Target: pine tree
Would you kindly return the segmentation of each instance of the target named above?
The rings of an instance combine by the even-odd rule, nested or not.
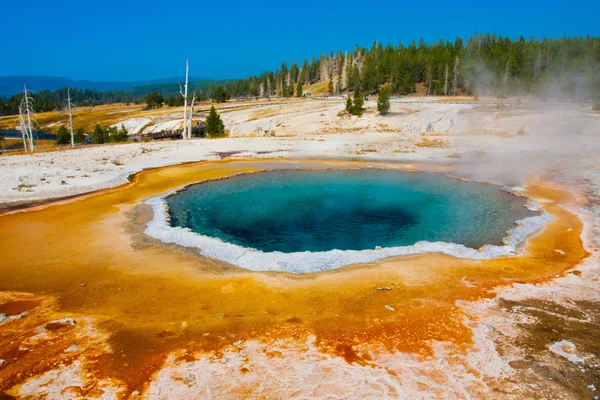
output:
[[[217,102],[218,103],[226,102],[230,97],[229,93],[220,85],[218,85],[215,89],[212,96],[213,100]]]
[[[353,112],[353,106],[352,99],[349,95],[346,101],[346,111],[352,114]]]
[[[359,87],[357,87],[354,92],[354,96],[352,109],[351,113],[354,115],[358,115],[358,116],[362,115],[364,100],[363,96]]]
[[[118,131],[115,138],[115,141],[120,142],[127,141],[128,139],[128,132],[126,128],[125,128],[123,124],[121,124],[121,126]]]
[[[223,122],[219,114],[217,114],[216,109],[212,105],[209,112],[209,113],[206,119],[206,133],[208,137],[214,138],[225,137],[225,130]]]
[[[94,130],[92,133],[92,143],[97,144],[102,144],[106,142],[105,133],[101,126],[97,123]]]
[[[60,145],[64,145],[70,142],[70,135],[66,127],[62,126],[58,129],[56,137],[56,144]]]
[[[401,93],[406,95],[411,93],[415,84],[414,78],[410,72],[406,72],[403,79]]]
[[[389,86],[385,86],[381,88],[380,87],[379,94],[377,104],[377,108],[380,113],[380,114],[384,115],[388,113],[390,109],[390,90]]]
[[[329,95],[333,95],[334,91],[333,79],[331,78],[330,78],[328,86],[328,91]]]
[[[147,94],[146,99],[147,108],[152,109],[157,108],[161,108],[163,104],[164,100],[162,95],[156,91],[154,91]]]
[[[79,127],[76,132],[75,135],[75,142],[78,143],[84,143],[85,141],[85,134],[83,130],[83,128]]]
[[[303,92],[302,85],[302,81],[303,80],[299,79],[296,86],[296,96],[298,97],[302,97]]]

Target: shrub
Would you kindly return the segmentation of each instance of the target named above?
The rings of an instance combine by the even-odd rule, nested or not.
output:
[[[64,125],[62,126],[61,126],[57,132],[56,139],[56,144],[60,145],[64,145],[69,143],[70,141],[70,135],[68,131]]]

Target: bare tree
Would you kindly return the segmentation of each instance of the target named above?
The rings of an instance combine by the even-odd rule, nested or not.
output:
[[[188,120],[186,121],[187,127],[187,131],[188,137],[187,135],[186,139],[191,139],[192,133],[192,129],[194,105],[196,98],[196,91],[194,91],[193,96],[190,107],[190,111],[188,115]]]
[[[27,151],[29,146],[29,150],[32,151],[34,150],[34,130],[32,121],[34,118],[35,113],[33,107],[33,99],[24,85],[24,95],[21,101],[19,109],[20,121],[20,126],[24,143],[24,150]]]
[[[75,147],[74,132],[72,116],[72,105],[70,95],[70,90],[68,87],[68,104],[69,120],[69,124],[71,135],[71,143],[73,149]]]
[[[24,148],[24,151],[27,151],[28,141],[28,132],[26,128],[26,125],[24,115],[24,100],[23,98],[20,104],[19,109],[20,128],[22,136]]]
[[[448,64],[446,64],[445,73],[445,78],[444,91],[444,95],[447,96],[448,92]]]
[[[459,65],[460,60],[458,56],[456,56],[454,67],[454,72],[453,91],[453,95],[456,96],[457,94],[458,83]]]
[[[428,71],[428,91],[427,95],[429,96],[431,95],[432,79],[432,75],[431,66],[429,66]]]
[[[183,123],[183,129],[182,136],[185,140],[186,139],[188,138],[187,131],[187,126],[188,117],[187,112],[188,108],[187,107],[188,85],[188,73],[189,71],[188,60],[186,57],[186,77],[184,89],[183,91],[182,88],[180,84],[179,83],[180,89],[180,93],[184,100]]]
[[[320,80],[321,82],[325,82],[329,81],[330,73],[329,75],[330,70],[329,66],[329,62],[325,55],[321,53],[320,62]]]
[[[341,83],[340,85],[342,89],[347,87],[348,78],[347,74],[348,70],[348,65],[350,65],[352,61],[350,56],[347,51],[344,57],[344,59],[342,68]]]

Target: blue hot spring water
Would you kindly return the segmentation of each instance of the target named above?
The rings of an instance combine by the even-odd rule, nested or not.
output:
[[[390,247],[411,245],[419,241],[437,241],[452,242],[474,248],[487,244],[500,244],[507,230],[515,226],[515,221],[536,214],[524,208],[525,200],[505,192],[494,186],[467,182],[427,173],[405,173],[386,170],[362,169],[360,170],[276,171],[250,174],[191,186],[167,198],[172,226],[186,227],[200,234],[221,239],[227,242],[268,252],[276,251],[285,252],[373,249],[377,246]]]

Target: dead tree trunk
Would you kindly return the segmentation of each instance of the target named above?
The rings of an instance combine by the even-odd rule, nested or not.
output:
[[[188,85],[188,75],[189,69],[188,64],[188,60],[186,57],[186,78],[185,82],[184,91],[182,91],[181,86],[180,84],[180,93],[184,100],[183,124],[183,128],[182,137],[187,139],[187,122],[188,118],[187,111],[187,107]]]
[[[26,152],[28,147],[28,134],[26,129],[26,125],[24,115],[24,98],[23,98],[20,104],[19,108],[20,128],[22,136],[24,148],[25,153]]]
[[[72,106],[70,96],[70,89],[68,89],[68,103],[69,119],[69,123],[71,135],[71,143],[73,149],[75,147],[74,132],[72,117]]]
[[[453,91],[453,95],[456,96],[457,94],[458,83],[459,65],[460,60],[458,56],[456,56],[454,67],[454,74]]]
[[[29,93],[24,85],[24,93],[19,109],[21,128],[21,130],[24,142],[24,150],[27,151],[27,145],[29,145],[29,150],[32,151],[34,150],[33,126],[32,122],[33,116],[35,113],[33,109],[33,98],[29,94]]]
[[[191,139],[192,135],[193,114],[195,99],[196,101],[196,93],[194,90],[193,96],[190,107],[190,113],[188,114],[187,129],[188,136],[187,139]]]
[[[445,74],[445,78],[444,91],[444,95],[447,96],[448,92],[448,66],[446,63]]]

